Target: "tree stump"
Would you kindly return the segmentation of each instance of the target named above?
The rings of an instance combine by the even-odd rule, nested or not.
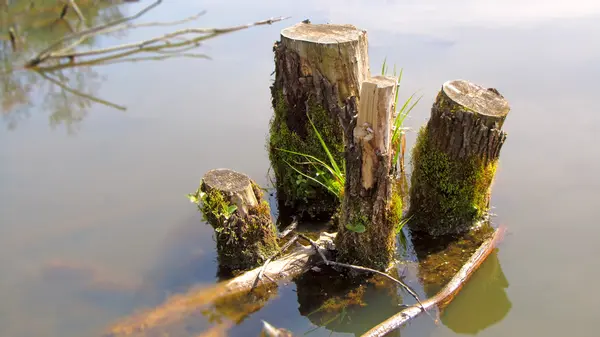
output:
[[[395,187],[391,174],[392,151],[390,145],[390,136],[393,123],[392,116],[392,106],[397,85],[396,78],[377,76],[363,82],[362,86],[357,119],[350,119],[350,128],[353,128],[353,133],[346,136],[347,147],[346,160],[346,180],[341,219],[336,240],[339,261],[385,271],[391,261],[395,248],[396,225],[400,222],[402,211],[401,197]]]
[[[434,236],[468,232],[476,222],[482,219],[488,211],[492,184],[501,148],[506,138],[506,134],[501,128],[510,109],[508,103],[496,89],[487,89],[464,80],[455,80],[444,83],[431,110],[431,117],[426,126],[420,130],[413,153],[413,171],[411,181],[409,214],[412,218],[409,225],[412,230],[424,232]]]
[[[323,167],[318,167],[324,174],[319,175],[314,165],[299,164],[307,161],[307,158],[283,150],[311,155],[329,164],[328,156],[309,121],[309,117],[322,137],[337,164],[342,167],[341,163],[344,157],[344,138],[339,115],[346,99],[351,96],[359,96],[361,82],[368,77],[369,69],[366,32],[351,25],[317,24],[301,23],[281,31],[281,40],[274,45],[275,65],[275,81],[271,88],[274,113],[270,123],[269,155],[275,176],[279,207],[286,208],[290,213],[315,218],[322,216],[329,218],[339,207],[344,183],[333,178]],[[333,187],[335,193],[296,171],[318,179]]]
[[[248,176],[228,169],[213,169],[204,175],[199,188],[194,196],[205,219],[215,229],[219,266],[224,269],[235,272],[248,270],[259,266],[279,250],[275,228],[271,220],[269,204],[262,197],[262,191]]]

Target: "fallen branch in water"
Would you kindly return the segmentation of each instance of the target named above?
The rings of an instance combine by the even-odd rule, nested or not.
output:
[[[504,234],[505,228],[501,227],[495,231],[492,237],[483,242],[481,245],[464,265],[446,285],[445,287],[432,297],[424,301],[422,305],[426,310],[436,306],[440,309],[446,305],[453,299],[468,280],[485,260],[493,250]],[[379,324],[360,337],[379,337],[384,336],[392,331],[397,329],[419,315],[422,311],[421,307],[413,305],[403,310]]]
[[[294,217],[291,224],[284,229],[283,231],[278,234],[278,238],[280,239],[287,236],[289,233],[296,229],[296,228],[298,224],[298,218],[296,217]]]
[[[360,271],[374,273],[385,277],[399,285],[404,289],[416,300],[419,305],[418,307],[429,314],[423,304],[420,300],[416,292],[407,285],[401,281],[393,277],[388,274],[374,269],[337,262],[329,260],[326,257],[318,246],[316,242],[305,236],[301,234],[299,234],[300,237],[310,242],[311,246],[317,251],[326,265],[333,266],[337,266]],[[436,321],[433,317],[431,318]]]
[[[280,254],[287,250],[291,245],[297,241],[298,237],[298,235],[293,236],[284,246],[280,248],[278,252],[266,260],[260,271],[257,276],[253,285],[251,289],[252,290],[256,287],[258,283],[262,278],[263,274],[270,262]]]
[[[287,17],[272,18],[244,25],[222,28],[192,28],[182,29],[147,40],[85,51],[76,51],[75,48],[90,38],[102,34],[112,33],[133,28],[156,26],[165,26],[184,23],[197,18],[206,12],[200,13],[180,21],[164,23],[156,22],[155,23],[136,24],[130,23],[161,3],[163,0],[158,0],[134,15],[71,34],[53,43],[25,64],[25,68],[36,68],[40,70],[56,69],[58,65],[51,66],[46,69],[39,65],[51,61],[59,61],[65,59],[69,59],[71,63],[63,66],[71,67],[81,65],[88,65],[101,62],[107,59],[113,59],[117,57],[125,57],[135,53],[145,52],[160,53],[168,52],[173,53],[182,52],[181,48],[194,48],[199,46],[200,42],[220,35],[257,26],[271,24],[287,19]],[[72,62],[75,58],[101,56],[84,62]]]
[[[211,304],[222,298],[250,292],[257,276],[263,268],[262,266],[249,271],[232,279],[207,288],[191,290],[185,294],[174,296],[158,307],[132,316],[110,327],[108,332],[108,336],[124,336],[129,335],[182,320],[198,312],[199,309]],[[310,258],[316,254],[315,250],[309,246],[300,246],[279,259],[272,261],[262,273],[270,282],[263,282],[261,286],[273,286],[278,282],[290,279],[303,273],[311,268]],[[336,234],[322,233],[318,242],[332,242]]]
[[[75,12],[79,19],[82,23],[85,23],[85,18],[82,13],[75,1],[76,0],[68,0],[69,5]]]

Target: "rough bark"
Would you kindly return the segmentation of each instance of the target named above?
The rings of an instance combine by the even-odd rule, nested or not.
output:
[[[412,218],[409,225],[413,230],[426,232],[431,235],[439,235],[465,233],[478,221],[482,219],[488,210],[492,183],[501,148],[506,138],[506,134],[501,128],[510,109],[508,103],[496,89],[487,89],[463,80],[445,82],[431,110],[431,118],[425,127],[421,129],[413,153],[413,170],[410,194],[410,208],[409,213]]]
[[[323,25],[301,23],[285,29],[281,33],[281,41],[274,45],[275,63],[275,81],[271,88],[274,114],[270,127],[269,154],[275,175],[278,199],[280,208],[287,208],[291,213],[314,218],[329,218],[339,208],[340,199],[315,182],[305,179],[290,167],[289,163],[310,176],[315,176],[314,168],[309,165],[295,165],[306,159],[278,150],[283,149],[311,155],[329,163],[328,158],[308,120],[309,115],[339,165],[344,157],[344,143],[343,132],[340,126],[340,112],[347,98],[351,96],[359,97],[361,83],[369,75],[369,67],[366,32],[350,25]]]
[[[262,197],[262,193],[259,187],[246,175],[227,169],[217,169],[207,172],[203,177],[200,190],[203,194],[201,209],[206,219],[215,230],[218,257],[220,268],[234,272],[249,270],[261,264],[278,250],[277,237],[274,225],[271,220],[269,205]]]
[[[351,120],[350,128],[354,131],[346,135],[347,148],[346,157],[346,180],[341,219],[336,240],[339,261],[380,270],[386,269],[391,260],[395,246],[395,228],[397,217],[392,210],[392,203],[394,199],[392,178],[390,174],[391,160],[390,141],[392,106],[397,83],[394,78],[378,76],[363,82],[357,120]]]

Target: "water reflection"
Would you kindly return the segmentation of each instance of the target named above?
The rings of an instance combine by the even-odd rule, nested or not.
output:
[[[294,282],[297,290],[298,310],[302,316],[306,317],[316,327],[310,330],[296,333],[300,335],[304,334],[308,335],[322,333],[322,328],[331,332],[347,333],[359,336],[386,319],[399,311],[399,304],[403,303],[398,286],[383,278],[376,276],[368,279],[347,277],[329,268],[324,268],[318,271],[310,271],[297,278]],[[399,336],[399,331],[394,331],[389,336]]]
[[[445,326],[457,333],[474,335],[504,319],[513,306],[506,293],[509,283],[503,271],[498,258],[498,250],[495,249],[477,271],[455,299],[449,305],[442,314],[441,319]]]
[[[66,68],[50,72],[40,72],[30,71],[23,68],[28,59],[51,43],[71,33],[82,25],[73,11],[65,11],[65,5],[55,1],[34,1],[18,0],[12,2],[0,11],[0,94],[0,105],[2,109],[2,117],[10,130],[16,128],[19,122],[28,117],[30,110],[37,106],[50,112],[49,123],[52,128],[63,124],[70,133],[76,131],[76,126],[86,115],[92,103],[101,103],[121,110],[125,107],[94,97],[102,80],[98,73],[90,68]],[[96,25],[124,17],[122,8],[105,1],[88,1],[77,1],[88,25]],[[99,43],[97,38],[92,37],[81,44],[85,46],[92,46]]]

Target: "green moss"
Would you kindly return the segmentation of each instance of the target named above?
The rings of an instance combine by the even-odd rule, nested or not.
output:
[[[308,175],[314,177],[318,172],[316,167],[309,165],[296,165],[304,159],[296,155],[277,150],[284,149],[314,156],[328,162],[327,156],[321,145],[317,136],[307,120],[303,125],[295,125],[296,128],[301,128],[301,132],[294,132],[288,125],[288,109],[283,95],[280,90],[275,98],[274,116],[270,123],[270,135],[268,147],[270,160],[275,174],[278,197],[283,202],[283,206],[290,208],[294,213],[307,214],[312,217],[324,214],[328,217],[332,215],[340,205],[339,199],[320,185],[304,177],[292,169],[286,162],[294,165]],[[309,109],[308,114],[328,146],[336,162],[342,162],[344,154],[343,135],[339,121],[331,117],[323,107],[309,100]],[[301,137],[299,133],[306,136]]]
[[[494,177],[497,165],[497,160],[485,166],[480,159],[475,157],[460,161],[450,159],[448,155],[434,147],[428,135],[426,127],[422,127],[419,133],[413,153],[414,172],[412,177],[411,196],[411,227],[429,226],[431,232],[445,233],[465,231],[477,221],[481,219],[488,209],[489,193],[491,183]],[[436,225],[438,229],[431,227]]]
[[[214,228],[217,243],[218,259],[221,267],[235,273],[239,271],[248,270],[258,266],[276,253],[279,249],[276,236],[276,232],[271,220],[269,203],[261,198],[262,193],[257,194],[258,205],[248,210],[248,216],[243,218],[234,210],[224,195],[216,190],[207,190],[201,187],[202,196],[199,208],[207,222]],[[260,190],[256,185],[255,192]]]
[[[402,191],[400,184],[402,183],[398,178],[393,184],[391,197],[390,202],[389,215],[390,221],[396,225],[396,233],[402,228],[399,228],[402,220],[403,212],[403,206],[401,190]]]
[[[419,276],[424,286],[428,296],[432,296],[440,290],[463,266],[481,245],[486,240],[494,233],[494,229],[488,222],[464,234],[432,238],[427,236],[417,236],[413,237],[413,241],[416,253],[419,258]]]

